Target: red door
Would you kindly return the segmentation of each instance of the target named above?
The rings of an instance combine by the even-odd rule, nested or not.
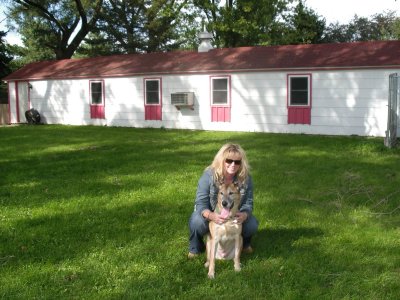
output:
[[[162,120],[162,114],[161,105],[145,105],[145,120]]]
[[[94,81],[90,81],[90,117],[93,119],[104,119],[105,117],[105,110],[104,89],[104,81],[102,80],[92,80]]]
[[[309,107],[297,107],[289,106],[288,109],[288,124],[311,124],[311,108]]]
[[[104,105],[91,105],[90,108],[90,114],[92,119],[104,119],[105,117],[105,110]]]
[[[231,101],[230,97],[231,93],[230,88],[230,76],[211,76],[210,79],[211,104],[211,122],[231,122]]]
[[[231,108],[229,107],[223,107],[213,106],[211,107],[212,115],[211,121],[214,122],[230,122],[231,120]]]
[[[311,74],[288,74],[287,79],[287,85],[288,89],[287,93],[288,119],[288,124],[311,124],[311,117],[312,97],[311,86],[312,88],[311,79]]]
[[[162,111],[161,82],[161,78],[147,78],[149,79],[144,79],[144,83],[145,97],[144,101],[145,105],[145,120],[162,120]]]

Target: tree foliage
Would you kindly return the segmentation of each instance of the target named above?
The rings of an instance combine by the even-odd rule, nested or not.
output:
[[[170,50],[179,48],[180,44],[179,33],[179,28],[184,21],[184,15],[182,11],[187,7],[189,0],[128,0],[124,1],[116,0],[106,0],[103,9],[97,28],[97,32],[103,32],[104,36],[113,47],[113,52],[128,53],[149,52]]]
[[[278,44],[317,44],[322,42],[324,30],[325,30],[325,19],[320,16],[311,9],[306,7],[303,2],[304,1],[299,1],[292,12],[288,15],[283,17],[285,22],[281,24],[280,29],[276,34],[281,34],[279,38],[277,37],[275,41]]]
[[[4,39],[7,33],[3,31],[0,31],[0,79],[9,74],[11,70],[9,66],[9,64],[13,58],[6,44]]]
[[[103,0],[17,0],[11,2],[9,10],[9,14],[15,24],[25,46],[25,55],[32,56],[32,60],[43,59],[63,59],[72,57],[74,53],[88,33],[95,28],[99,14],[102,8]]]
[[[13,57],[11,55],[4,40],[5,37],[7,33],[3,31],[0,31],[0,79],[4,77],[10,73],[11,72],[11,68],[9,67],[9,63],[10,63]],[[6,92],[6,86],[1,80],[0,83],[0,104],[7,103],[8,99]]]
[[[231,47],[268,44],[273,43],[274,31],[283,12],[287,11],[288,5],[293,0],[195,0],[194,3],[199,12],[207,24],[207,29],[214,34],[214,42],[217,47]]]
[[[325,35],[323,41],[326,42],[350,42],[361,41],[384,40],[391,40],[400,39],[400,19],[396,15],[394,11],[388,11],[388,12],[376,14],[369,18],[364,17],[360,17],[356,15],[353,18],[348,24],[341,24],[337,23],[331,24],[326,28]]]

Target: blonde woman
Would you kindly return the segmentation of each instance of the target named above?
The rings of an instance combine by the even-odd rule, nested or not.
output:
[[[189,228],[190,232],[189,243],[189,252],[188,257],[192,258],[205,251],[205,244],[203,238],[209,231],[208,221],[213,221],[220,224],[226,222],[225,218],[213,211],[216,209],[219,181],[227,184],[237,181],[242,186],[241,191],[241,203],[239,211],[236,215],[237,221],[242,224],[243,247],[243,253],[252,253],[251,238],[256,232],[258,228],[258,222],[252,214],[253,208],[253,184],[252,179],[249,173],[249,166],[245,151],[237,144],[224,144],[216,155],[211,165],[206,168],[198,183],[195,202],[195,208],[189,220]]]

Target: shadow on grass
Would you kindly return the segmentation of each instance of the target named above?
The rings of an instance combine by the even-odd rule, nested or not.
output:
[[[162,204],[146,200],[142,202],[134,203],[109,209],[102,207],[85,208],[81,210],[77,209],[71,212],[61,210],[56,213],[41,216],[29,217],[14,223],[13,229],[3,230],[0,240],[3,254],[12,258],[7,265],[17,267],[29,263],[39,263],[46,262],[59,263],[76,258],[81,259],[96,252],[100,253],[106,249],[111,252],[121,248],[129,247],[136,252],[147,253],[140,257],[136,257],[137,260],[146,259],[147,254],[159,249],[153,245],[164,245],[171,239],[178,239],[182,232],[178,231],[171,232],[171,228],[180,228],[177,224],[183,209],[179,205],[175,205],[173,210],[172,204]],[[186,232],[186,228],[181,230]]]
[[[92,197],[107,196],[111,198],[119,194],[123,190],[133,192],[146,189],[153,191],[158,189],[160,184],[155,178],[161,178],[167,180],[174,177],[172,175],[183,177],[197,169],[199,177],[213,154],[201,153],[195,154],[190,150],[199,146],[192,143],[188,149],[180,150],[180,144],[174,144],[172,148],[169,143],[161,143],[149,148],[147,144],[135,144],[129,141],[118,144],[114,142],[108,145],[89,140],[84,144],[67,144],[71,149],[66,149],[30,153],[23,158],[13,157],[2,162],[2,166],[5,170],[9,170],[4,177],[0,177],[0,190],[1,204],[10,207],[31,207],[44,205],[55,200],[62,201],[72,200],[77,197]],[[169,168],[169,177],[163,176]],[[171,161],[175,163],[171,170]],[[170,184],[176,185],[177,181]],[[194,197],[194,193],[189,197]]]
[[[322,236],[324,234],[322,230],[318,228],[306,227],[301,227],[297,228],[279,228],[263,229],[258,232],[254,238],[253,244],[256,250],[257,256],[261,258],[280,257],[286,258],[291,256],[293,252],[293,244],[297,241],[302,238],[314,238]]]

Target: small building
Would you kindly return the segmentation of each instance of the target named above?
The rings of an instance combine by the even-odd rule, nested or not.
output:
[[[53,124],[96,125],[239,131],[341,135],[384,136],[387,129],[389,84],[389,75],[400,71],[400,41],[383,41],[306,45],[264,46],[210,49],[209,35],[205,34],[199,51],[186,51],[117,55],[91,58],[36,62],[27,65],[3,79],[8,85],[10,123],[26,123],[24,112],[32,107],[38,110],[44,123]]]

